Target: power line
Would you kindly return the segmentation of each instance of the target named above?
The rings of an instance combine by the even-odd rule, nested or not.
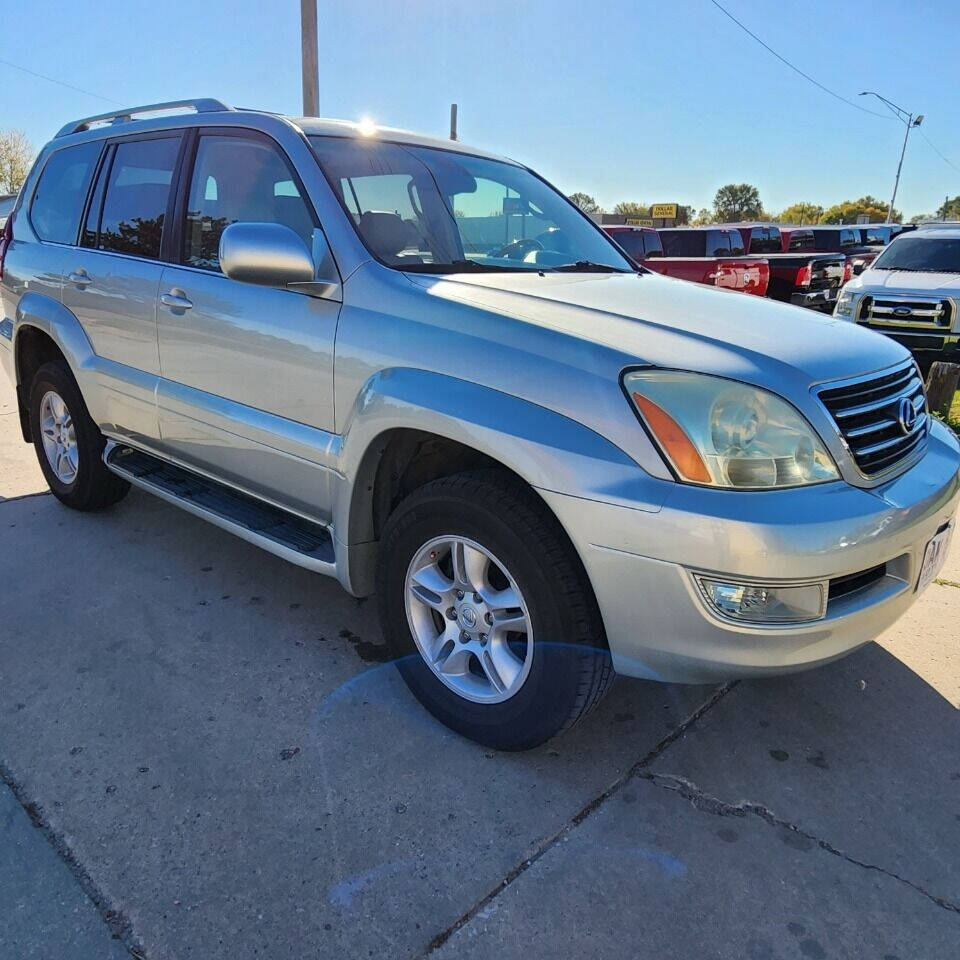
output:
[[[118,106],[124,106],[117,101],[93,92],[40,73],[4,59],[0,59],[0,63],[6,66],[49,82],[103,101]]]
[[[925,134],[921,128],[918,128],[918,131],[934,152],[946,163],[952,168],[958,172],[960,172],[960,168],[956,165],[944,155],[940,151]]]
[[[855,102],[846,98],[830,89],[803,71],[772,48],[726,9],[716,0],[710,0],[712,4],[775,57],[795,72],[831,96],[862,112],[884,119],[888,119],[887,115],[866,108]]]

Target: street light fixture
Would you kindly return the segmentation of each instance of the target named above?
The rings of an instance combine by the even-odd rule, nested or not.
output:
[[[885,223],[891,223],[892,214],[910,129],[921,124],[924,118],[922,114],[915,116],[874,91],[865,91],[860,93],[860,96],[872,95],[876,97],[886,105],[896,117],[906,124],[906,130],[902,149],[897,169],[892,197]]]

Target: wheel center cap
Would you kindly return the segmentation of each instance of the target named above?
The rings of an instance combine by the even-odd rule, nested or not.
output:
[[[467,629],[473,629],[477,626],[478,620],[478,615],[476,610],[472,606],[464,605],[459,612],[459,618],[463,627]]]

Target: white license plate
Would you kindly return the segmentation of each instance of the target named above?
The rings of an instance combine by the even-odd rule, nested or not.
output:
[[[952,527],[948,527],[937,534],[929,541],[926,547],[916,589],[919,593],[934,580],[944,563],[947,555]]]

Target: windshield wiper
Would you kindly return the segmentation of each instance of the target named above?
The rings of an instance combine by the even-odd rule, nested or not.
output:
[[[554,267],[540,268],[552,272],[595,272],[618,273],[626,273],[633,272],[605,264],[597,263],[592,261],[584,260],[579,260],[575,262]]]
[[[395,264],[394,266],[406,272],[428,273],[439,274],[467,272],[516,272],[533,273],[537,272],[537,267],[518,267],[488,264],[467,259],[440,263],[429,263]]]

